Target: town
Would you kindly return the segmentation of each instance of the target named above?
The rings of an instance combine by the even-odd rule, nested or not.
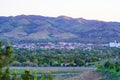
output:
[[[69,49],[67,50],[76,49],[83,49],[87,50],[85,49],[91,50],[92,47],[100,46],[103,47],[113,47],[120,48],[120,43],[116,41],[112,42],[107,43],[109,44],[96,44],[90,43],[86,44],[84,43],[70,42],[60,42],[56,43],[48,42],[42,43],[44,42],[38,43],[15,43],[12,45],[14,49],[15,48],[22,49],[20,48],[24,49],[28,49],[30,50],[37,49]]]
[[[35,49],[69,49],[67,50],[76,49],[82,49],[87,50],[85,49],[90,50],[91,50],[92,47],[101,46],[106,47],[104,46],[109,47],[117,47],[115,46],[111,46],[111,43],[107,44],[94,44],[90,43],[86,44],[82,43],[70,42],[61,42],[55,43],[50,42],[46,43],[14,43],[12,46],[15,48],[21,49],[19,48],[32,50]],[[113,42],[112,44],[114,44]]]

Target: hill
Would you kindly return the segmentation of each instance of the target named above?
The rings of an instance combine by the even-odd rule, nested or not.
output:
[[[77,41],[86,43],[90,42],[95,43],[104,43],[116,40],[119,41],[120,41],[120,23],[118,22],[107,22],[95,20],[88,20],[81,18],[73,18],[65,16],[53,17],[48,17],[33,15],[21,15],[17,16],[10,16],[8,17],[0,16],[0,38],[5,39],[10,39],[18,41],[53,41],[62,41],[77,42]]]

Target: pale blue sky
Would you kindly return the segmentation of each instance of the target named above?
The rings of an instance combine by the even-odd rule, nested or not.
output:
[[[62,15],[68,16],[76,18],[80,18],[80,17],[88,19],[94,19],[108,21],[120,21],[120,0],[0,0],[0,16],[12,16],[24,14],[29,15],[38,15],[49,16],[54,17]]]

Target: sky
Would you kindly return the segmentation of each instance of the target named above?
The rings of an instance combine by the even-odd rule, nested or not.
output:
[[[71,17],[76,18],[82,18],[95,20],[112,21],[119,21],[120,23],[120,0],[0,0],[0,16],[10,16],[23,15],[21,14],[28,15],[39,15],[53,17],[61,16],[62,15]]]

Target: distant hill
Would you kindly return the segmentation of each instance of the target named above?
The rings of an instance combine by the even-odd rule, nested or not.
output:
[[[0,38],[5,39],[12,39],[18,41],[22,40],[23,41],[60,41],[79,42],[77,41],[87,43],[89,42],[96,43],[104,43],[116,40],[119,41],[120,41],[120,22],[107,22],[95,20],[88,20],[81,18],[73,18],[65,16],[53,17],[48,17],[33,15],[20,15],[18,16],[10,16],[8,17],[0,16]]]

